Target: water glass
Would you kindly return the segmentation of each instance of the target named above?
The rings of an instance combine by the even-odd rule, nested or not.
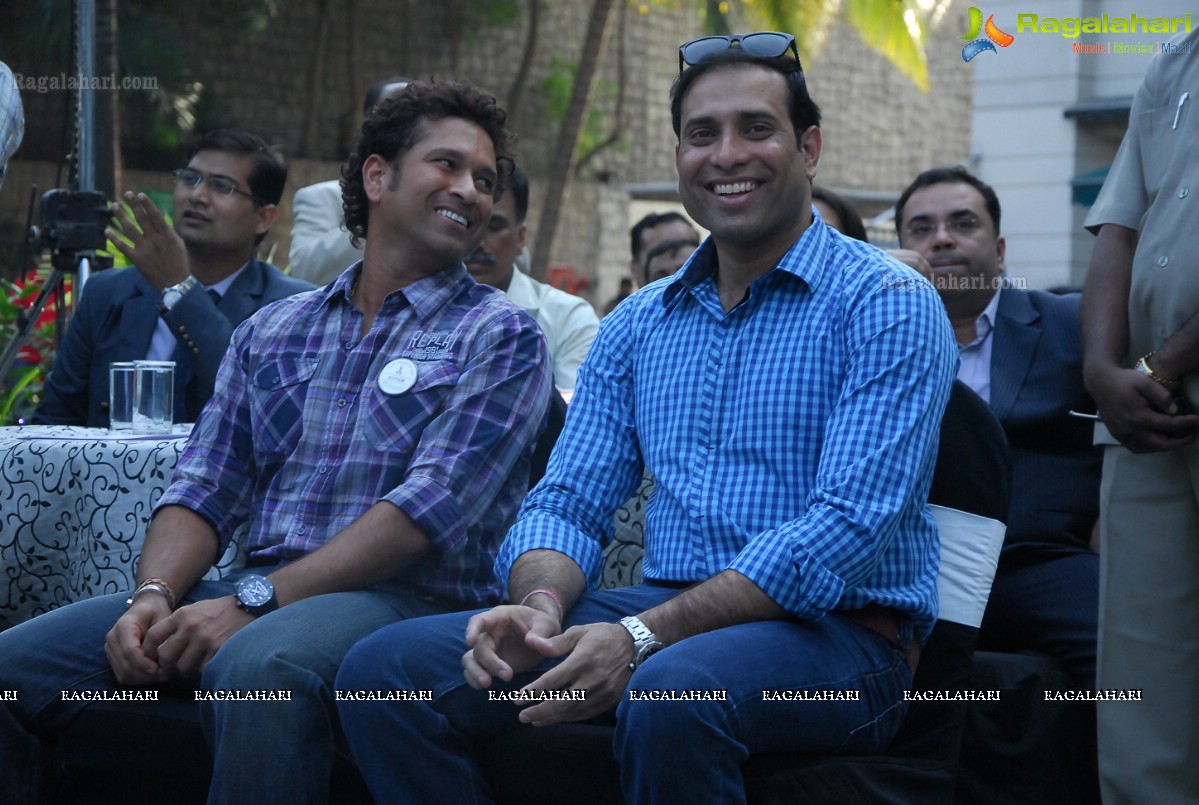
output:
[[[134,426],[134,408],[136,393],[136,365],[132,362],[112,362],[110,366],[109,412],[110,420],[109,428],[111,432],[130,432]]]
[[[137,378],[136,387],[136,400],[133,417],[133,427],[136,432],[149,434],[163,434],[170,433],[173,425],[173,377],[175,365],[174,361],[154,361],[144,360],[135,362]]]

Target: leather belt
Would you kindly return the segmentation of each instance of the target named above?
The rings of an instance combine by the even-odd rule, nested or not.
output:
[[[878,634],[893,645],[905,650],[906,658],[911,672],[914,677],[920,654],[920,647],[916,639],[910,639],[906,648],[900,642],[903,627],[910,616],[892,608],[883,607],[876,604],[870,604],[863,608],[855,610],[839,610],[838,613],[855,623],[871,630]]]

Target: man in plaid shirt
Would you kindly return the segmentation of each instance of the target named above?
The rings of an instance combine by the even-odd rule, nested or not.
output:
[[[6,64],[0,61],[0,186],[2,186],[8,160],[21,144],[24,126],[24,118],[18,90],[13,74]]]
[[[382,104],[365,120],[356,150],[342,171],[347,224],[356,239],[369,236],[364,256],[329,286],[269,305],[237,328],[218,374],[215,396],[201,414],[169,488],[158,503],[141,558],[136,592],[98,598],[46,614],[0,636],[0,686],[19,693],[0,714],[0,789],[26,802],[20,752],[29,750],[29,734],[51,735],[85,705],[62,691],[99,692],[198,678],[202,722],[215,762],[209,802],[309,802],[327,799],[334,740],[332,681],[345,651],[359,638],[398,619],[496,603],[501,591],[491,568],[528,483],[529,458],[552,391],[545,341],[534,321],[497,291],[470,279],[461,261],[481,240],[510,162],[504,114],[493,98],[464,83],[416,84]],[[242,522],[249,522],[246,572],[220,582],[200,581]]]

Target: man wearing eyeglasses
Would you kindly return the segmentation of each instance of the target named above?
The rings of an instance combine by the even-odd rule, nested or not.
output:
[[[672,242],[677,244],[680,251],[688,244],[687,257],[699,244],[699,234],[686,218],[677,212],[670,211],[663,213],[650,213],[637,222],[630,231],[632,257],[630,263],[630,272],[638,283],[643,286],[653,281],[647,271],[650,253],[663,243]],[[681,265],[681,260],[674,268]]]
[[[89,279],[58,352],[33,420],[41,423],[106,427],[109,423],[109,363],[146,359],[175,361],[174,421],[193,422],[212,395],[218,366],[235,327],[264,305],[314,287],[256,258],[255,252],[276,219],[288,170],[280,154],[256,134],[236,129],[218,129],[200,136],[193,145],[187,167],[176,171],[171,225],[144,194],[124,194],[130,212],[114,204],[120,230],[108,229],[109,240],[128,258],[133,268],[98,272]]]
[[[953,325],[961,360],[958,377],[991,405],[1009,440],[1012,460],[1012,492],[1004,545],[979,636],[979,648],[1004,652],[1035,651],[1054,657],[1067,669],[1077,690],[1094,690],[1098,619],[1099,557],[1090,547],[1099,512],[1101,455],[1093,443],[1093,423],[1069,412],[1094,412],[1095,406],[1083,382],[1079,295],[1004,287],[1005,240],[1000,233],[1000,203],[993,188],[961,167],[925,170],[903,191],[895,207],[900,245],[924,258]],[[1098,801],[1093,714],[1089,731],[1072,750],[1081,761],[1076,780],[1078,801]]]
[[[373,109],[343,170],[346,219],[355,239],[367,239],[363,257],[329,285],[269,305],[238,327],[220,367],[217,391],[196,424],[169,486],[156,502],[132,594],[102,596],[54,610],[0,634],[0,690],[16,690],[16,699],[0,701],[0,801],[36,802],[20,788],[30,733],[50,737],[87,706],[88,696],[59,698],[60,689],[104,694],[125,689],[182,685],[194,696],[213,761],[209,803],[308,803],[329,801],[337,728],[331,685],[342,656],[357,640],[398,619],[495,604],[502,593],[492,565],[527,488],[533,448],[553,390],[545,340],[535,321],[498,290],[471,280],[462,259],[480,243],[511,160],[506,114],[493,97],[466,82],[416,82]],[[217,582],[201,579],[244,522],[246,568]]]
[[[542,482],[530,493],[496,563],[510,604],[475,613],[423,619],[385,628],[350,651],[335,684],[341,690],[429,689],[432,701],[388,704],[342,700],[337,705],[354,755],[376,800],[383,802],[462,802],[486,799],[488,787],[470,751],[472,737],[615,714],[615,752],[628,802],[736,802],[744,799],[740,765],[752,752],[870,752],[886,748],[903,717],[912,668],[936,613],[937,537],[926,507],[940,422],[958,364],[948,323],[933,287],[873,249],[813,223],[810,190],[822,146],[818,109],[808,95],[792,36],[765,33],[702,39],[683,46],[672,101],[680,193],[690,216],[712,233],[677,276],[633,295],[607,317],[580,373],[569,417]],[[646,515],[644,584],[594,592],[614,512],[638,485],[647,467],[658,481]],[[766,696],[773,691],[825,691],[834,702]],[[910,277],[913,292],[890,291],[885,280],[899,271]]]

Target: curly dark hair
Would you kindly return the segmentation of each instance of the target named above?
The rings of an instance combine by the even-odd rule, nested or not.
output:
[[[369,204],[362,178],[362,166],[370,156],[377,154],[391,162],[395,162],[426,135],[425,123],[448,118],[460,118],[476,124],[488,134],[494,146],[500,180],[493,194],[496,199],[502,193],[513,164],[513,137],[506,127],[506,113],[493,96],[466,82],[458,81],[411,82],[406,88],[389,96],[372,110],[363,123],[355,147],[342,167],[340,183],[345,224],[356,247],[367,237]]]

